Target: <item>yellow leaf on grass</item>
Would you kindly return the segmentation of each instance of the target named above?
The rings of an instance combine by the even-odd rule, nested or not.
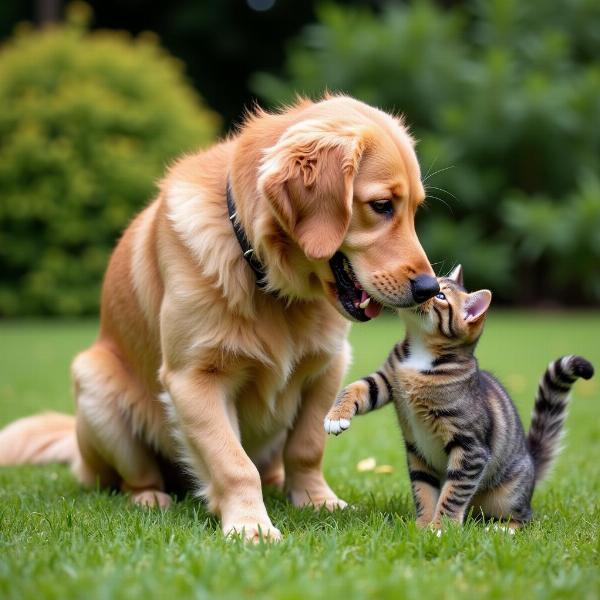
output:
[[[381,465],[376,467],[374,470],[375,473],[384,474],[388,474],[393,472],[395,468],[391,465],[384,464],[386,465]]]
[[[359,472],[372,471],[376,468],[376,458],[370,457],[362,460],[358,462],[356,467]]]

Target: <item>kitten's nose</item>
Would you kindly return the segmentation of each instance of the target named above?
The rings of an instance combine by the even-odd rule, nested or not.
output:
[[[414,301],[419,304],[436,295],[439,291],[439,285],[437,279],[432,276],[423,274],[411,279],[411,290]]]

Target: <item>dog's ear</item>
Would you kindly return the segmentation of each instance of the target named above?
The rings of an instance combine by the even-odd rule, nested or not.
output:
[[[259,188],[268,200],[280,224],[311,260],[330,259],[342,243],[347,231],[351,217],[353,193],[353,183],[364,148],[364,137],[355,131],[343,132],[318,121],[306,121],[288,129],[276,145],[267,150],[262,165],[258,184]]]

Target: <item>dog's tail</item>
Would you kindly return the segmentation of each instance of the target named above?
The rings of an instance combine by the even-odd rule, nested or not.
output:
[[[533,411],[532,418],[527,440],[530,453],[533,459],[536,480],[542,479],[546,474],[559,450],[559,445],[566,414],[566,410],[571,387],[578,378],[589,379],[594,375],[594,369],[591,363],[582,357],[570,355],[560,358],[550,363],[540,381]]]
[[[64,463],[73,465],[79,460],[79,450],[75,430],[75,417],[48,411],[47,413],[22,418],[8,425],[0,431],[0,466],[31,464]]]

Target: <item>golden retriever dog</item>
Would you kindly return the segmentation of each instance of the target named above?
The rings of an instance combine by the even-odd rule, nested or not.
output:
[[[254,112],[233,136],[207,150],[181,158],[168,171],[157,198],[132,221],[113,252],[103,284],[99,335],[91,347],[77,356],[72,365],[76,402],[76,417],[48,414],[21,419],[0,432],[0,464],[68,462],[82,484],[117,486],[139,504],[166,507],[172,500],[165,490],[165,464],[185,464],[208,508],[220,517],[224,534],[238,533],[250,540],[279,538],[263,503],[262,483],[283,487],[294,506],[345,507],[326,482],[321,467],[325,444],[324,417],[334,401],[349,360],[349,320],[366,321],[377,316],[383,305],[406,308],[438,293],[437,282],[414,229],[414,213],[425,196],[413,142],[401,120],[346,96],[329,96],[318,102],[303,100],[276,113]]]

